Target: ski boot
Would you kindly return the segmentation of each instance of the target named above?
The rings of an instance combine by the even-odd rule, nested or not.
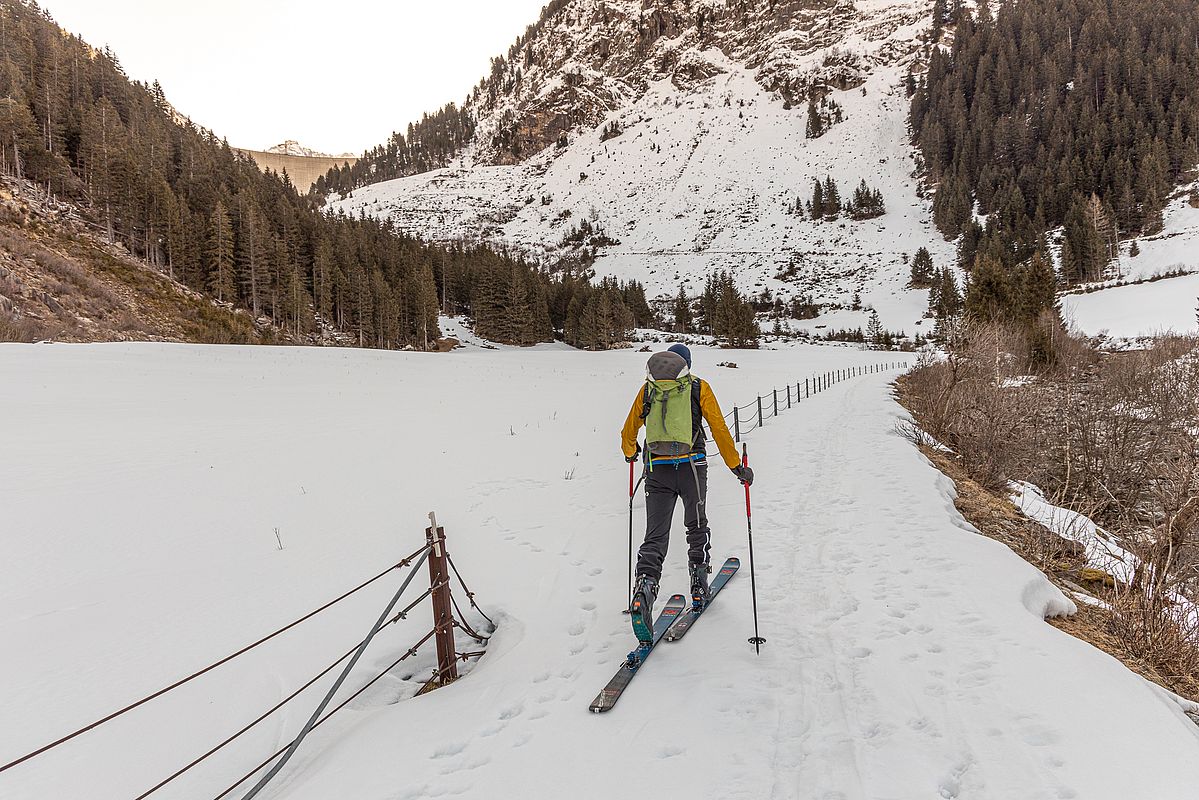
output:
[[[692,605],[697,611],[703,609],[710,599],[709,580],[710,566],[706,563],[689,565]]]
[[[644,646],[653,645],[653,618],[652,614],[653,606],[658,590],[658,581],[647,575],[639,575],[636,581],[630,604],[630,612],[632,627],[640,645]]]

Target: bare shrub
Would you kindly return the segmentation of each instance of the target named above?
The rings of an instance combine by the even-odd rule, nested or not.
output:
[[[1186,337],[1163,338],[1144,351],[1100,355],[1082,340],[1054,332],[1052,363],[1036,371],[1014,354],[1030,352],[1020,331],[990,326],[960,326],[950,331],[950,350],[942,361],[924,360],[904,380],[904,399],[920,426],[956,452],[969,477],[1002,496],[1010,479],[1026,480],[1039,486],[1053,503],[1083,514],[1099,523],[1138,559],[1128,584],[1119,584],[1111,631],[1133,653],[1170,674],[1194,674],[1199,668],[1199,633],[1194,603],[1199,597],[1199,341]],[[1034,559],[1046,565],[1055,558],[1053,540],[1025,542]]]
[[[36,321],[0,311],[0,342],[31,343],[43,338],[43,329]]]
[[[1194,608],[1172,603],[1165,603],[1148,592],[1130,587],[1113,592],[1112,609],[1109,625],[1112,634],[1153,668],[1169,678],[1193,678],[1199,674],[1199,624],[1196,620]]]
[[[1028,349],[1020,331],[1002,326],[961,327],[950,333],[952,346],[943,362],[933,362],[922,359],[908,377],[909,395],[917,420],[927,432],[957,452],[971,478],[991,490],[1002,489],[1011,475],[1019,473],[1018,465],[1028,458],[1027,447],[1032,395],[1020,390],[1028,366],[1014,354]]]

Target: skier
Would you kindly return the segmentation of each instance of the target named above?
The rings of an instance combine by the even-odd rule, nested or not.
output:
[[[676,499],[683,500],[692,602],[701,609],[708,599],[710,532],[705,511],[707,484],[706,436],[700,419],[706,420],[724,462],[744,485],[753,484],[753,471],[741,462],[715,396],[707,382],[691,374],[691,351],[683,344],[673,344],[667,351],[653,354],[647,364],[647,380],[636,396],[622,430],[622,451],[630,464],[642,456],[637,434],[642,426],[646,426],[645,483],[647,526],[645,539],[639,550],[630,610],[634,630],[640,643],[652,642],[652,611],[669,542],[669,535]]]

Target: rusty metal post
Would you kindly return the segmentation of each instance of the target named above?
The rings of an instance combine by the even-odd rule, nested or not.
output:
[[[791,389],[789,383],[786,388],[787,396],[787,407],[789,410],[792,406],[791,401]]]
[[[773,397],[773,405],[774,407],[773,414],[776,418],[779,412],[778,403],[778,396],[777,389],[772,389]]]
[[[762,397],[759,395],[757,398],[758,426],[758,427],[762,427],[764,425],[763,412],[762,401]]]
[[[457,657],[454,638],[454,624],[446,555],[444,529],[436,525],[435,515],[430,511],[429,516],[431,525],[426,531],[426,538],[430,548],[428,561],[432,591],[432,600],[438,667],[435,683],[445,685],[457,679]]]
[[[811,391],[810,393],[809,379],[805,377],[804,384],[804,395],[805,399],[810,397]]]
[[[739,409],[734,405],[733,417],[734,415],[734,429],[735,441],[739,443],[741,441],[741,437],[739,415]]]

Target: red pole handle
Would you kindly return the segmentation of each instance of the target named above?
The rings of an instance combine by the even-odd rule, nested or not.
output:
[[[747,518],[751,517],[750,486],[747,482],[743,481],[744,488],[747,514]],[[747,447],[745,443],[742,443],[742,466],[748,466],[748,462]]]

